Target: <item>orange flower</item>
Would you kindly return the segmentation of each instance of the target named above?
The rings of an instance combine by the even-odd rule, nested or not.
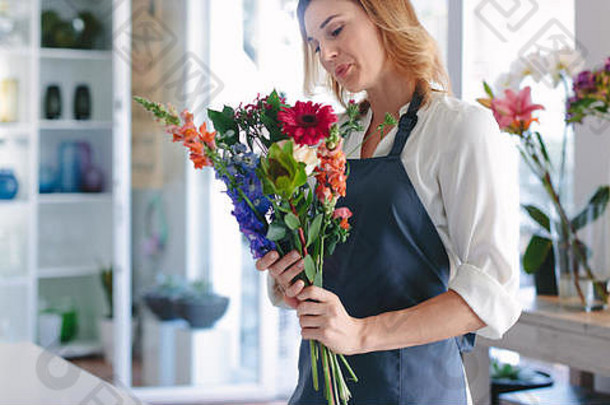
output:
[[[346,161],[345,155],[341,149],[343,139],[340,139],[335,148],[330,150],[323,141],[317,148],[318,159],[320,160],[320,164],[315,171],[315,176],[318,182],[318,187],[316,191],[316,195],[321,202],[330,201],[340,196],[344,197],[346,190],[346,177],[345,175]]]
[[[216,131],[210,132],[208,132],[207,127],[207,123],[204,122],[200,127],[199,130],[200,135],[201,133],[201,138],[210,148],[214,149],[215,147],[215,141]]]
[[[343,218],[340,223],[340,227],[346,230],[349,230],[350,226],[347,218]]]
[[[210,132],[207,129],[207,123],[204,123],[197,129],[193,121],[194,117],[188,110],[184,110],[180,115],[183,122],[182,126],[174,125],[167,126],[166,131],[173,136],[173,142],[182,142],[183,145],[188,148],[190,153],[189,157],[193,162],[196,168],[200,168],[213,165],[212,161],[206,154],[206,146],[210,149],[216,149],[215,141],[216,131]]]

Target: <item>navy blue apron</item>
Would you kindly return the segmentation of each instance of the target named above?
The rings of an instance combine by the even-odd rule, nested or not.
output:
[[[337,207],[346,206],[352,210],[352,230],[347,242],[338,246],[333,254],[324,260],[324,288],[336,294],[352,317],[362,318],[410,307],[448,291],[449,259],[435,227],[418,197],[400,158],[401,151],[417,122],[417,114],[422,98],[416,91],[406,113],[400,118],[399,126],[391,152],[388,156],[362,159],[348,159],[350,170],[345,198],[339,200]],[[399,349],[345,356],[359,379],[357,383],[347,380],[352,397],[348,404],[411,405],[466,405],[467,401],[460,351],[470,351],[474,343],[473,333],[428,344]],[[301,340],[298,384],[289,401],[290,405],[325,405],[322,378],[318,392],[313,389],[309,341]],[[385,325],[390,330],[397,325]]]

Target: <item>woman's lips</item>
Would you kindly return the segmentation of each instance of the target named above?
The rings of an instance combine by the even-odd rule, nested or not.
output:
[[[352,65],[350,64],[345,64],[337,67],[335,71],[335,74],[337,78],[342,78],[346,76]]]

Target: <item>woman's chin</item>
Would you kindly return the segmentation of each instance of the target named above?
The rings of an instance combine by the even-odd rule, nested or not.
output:
[[[361,92],[364,88],[357,82],[349,80],[346,81],[343,81],[339,82],[344,89],[351,93],[355,94]]]

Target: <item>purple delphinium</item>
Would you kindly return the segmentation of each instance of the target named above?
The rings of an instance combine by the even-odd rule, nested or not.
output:
[[[586,92],[595,89],[595,81],[594,76],[592,72],[588,70],[580,72],[574,82],[574,90],[576,94],[581,94],[582,92]]]
[[[276,248],[275,243],[266,239],[266,224],[262,222],[260,218],[264,218],[271,206],[270,202],[262,192],[262,185],[256,174],[256,169],[259,163],[259,157],[255,154],[247,151],[246,145],[238,144],[231,148],[232,154],[225,157],[224,162],[228,175],[216,171],[216,178],[222,180],[227,188],[226,192],[233,204],[234,208],[231,213],[236,218],[241,232],[245,235],[249,242],[252,255],[258,259],[268,252]],[[255,213],[246,200],[242,198],[238,190],[239,188],[256,209]]]

